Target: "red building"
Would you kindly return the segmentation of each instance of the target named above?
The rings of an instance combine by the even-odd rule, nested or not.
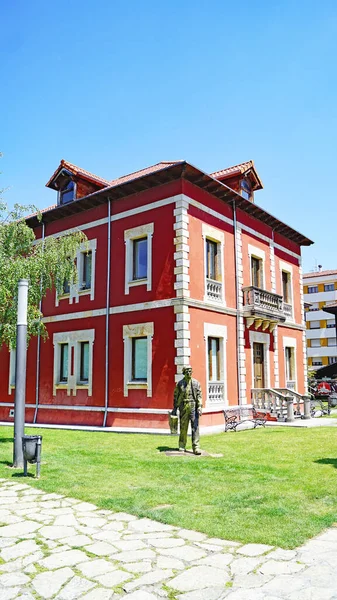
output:
[[[89,239],[89,250],[78,251],[79,284],[65,287],[61,297],[51,291],[43,301],[42,309],[49,336],[46,342],[33,338],[28,351],[26,421],[42,424],[87,425],[150,431],[167,429],[167,411],[171,408],[175,381],[180,378],[183,366],[190,363],[202,386],[205,406],[201,426],[213,428],[223,424],[223,407],[251,403],[251,388],[290,387],[304,394],[306,375],[306,351],[301,272],[301,246],[310,245],[311,241],[255,204],[254,193],[263,187],[252,161],[208,175],[184,161],[163,162],[112,181],[105,180],[63,160],[46,185],[55,191],[58,203],[43,211],[42,223],[33,215],[27,221],[39,239],[82,229]],[[13,421],[14,359],[4,348],[1,360],[0,421]]]

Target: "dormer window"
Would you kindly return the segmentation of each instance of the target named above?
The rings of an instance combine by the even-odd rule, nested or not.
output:
[[[75,187],[74,182],[70,179],[68,179],[65,183],[60,191],[60,204],[65,204],[70,202],[75,199],[74,198],[74,193]]]
[[[245,178],[246,179],[242,179],[240,183],[240,192],[242,197],[248,200],[251,200],[252,194],[252,190],[251,183],[249,179]]]

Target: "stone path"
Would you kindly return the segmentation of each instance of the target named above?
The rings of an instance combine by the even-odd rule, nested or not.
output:
[[[163,524],[147,519],[139,519],[131,515],[101,510],[91,504],[56,494],[47,494],[28,485],[0,479],[0,600],[20,599],[25,600],[49,599],[62,600],[116,600],[124,598],[131,600],[224,600],[337,600],[337,528],[332,528],[296,550],[284,550],[261,544],[243,544],[209,537],[200,533]]]

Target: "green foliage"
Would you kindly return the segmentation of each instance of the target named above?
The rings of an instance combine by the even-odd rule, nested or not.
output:
[[[6,202],[0,201],[0,346],[4,343],[10,348],[14,348],[16,337],[17,289],[19,279],[23,278],[29,280],[28,305],[28,340],[33,336],[39,334],[46,338],[46,328],[41,320],[40,301],[53,286],[60,293],[65,280],[73,283],[77,283],[77,273],[75,258],[80,245],[86,240],[86,236],[79,231],[72,234],[59,237],[49,237],[44,240],[36,240],[33,230],[27,225],[24,216],[29,211],[36,210],[35,207],[16,204],[13,209],[9,210]],[[37,217],[41,218],[38,212]]]

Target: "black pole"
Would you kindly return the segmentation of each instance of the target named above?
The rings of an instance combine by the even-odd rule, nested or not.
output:
[[[28,291],[28,281],[24,279],[20,279],[18,285],[18,298],[17,321],[16,356],[15,383],[14,427],[13,467],[18,468],[23,468],[23,459],[22,438],[24,434],[25,416],[26,373],[27,343],[27,313]]]

